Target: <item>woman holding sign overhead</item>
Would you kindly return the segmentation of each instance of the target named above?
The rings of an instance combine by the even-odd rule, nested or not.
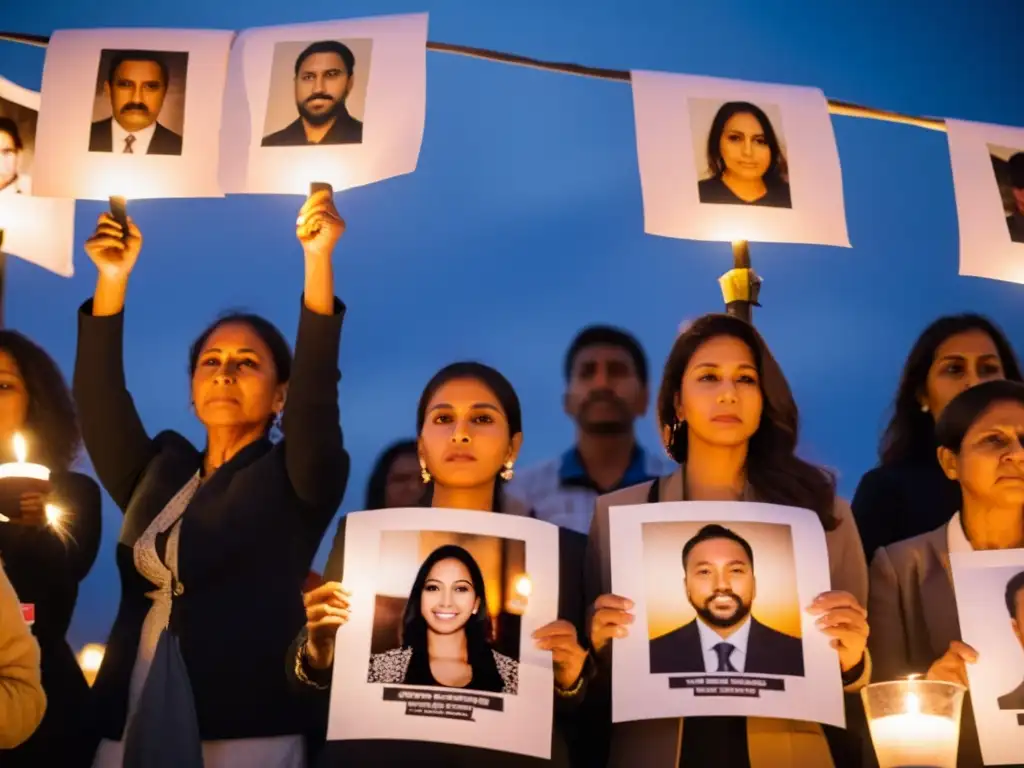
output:
[[[522,440],[522,419],[518,398],[510,383],[496,370],[477,363],[456,363],[441,370],[426,386],[417,409],[418,449],[424,483],[432,487],[432,507],[512,514],[529,514],[502,492],[502,483],[511,477]],[[538,647],[553,652],[556,706],[551,762],[525,756],[452,744],[379,740],[328,742],[320,764],[346,766],[408,765],[469,767],[482,765],[515,767],[540,764],[569,765],[571,715],[585,694],[587,654],[576,638],[583,614],[580,584],[584,537],[564,528],[560,532],[559,620],[539,629],[533,636]],[[509,692],[515,684],[516,669],[508,658],[468,640],[471,631],[465,630],[466,643],[436,642],[444,634],[452,635],[435,621],[424,619],[421,633],[416,631],[425,602],[420,589],[420,600],[411,599],[406,610],[406,624],[414,631],[404,635],[402,647],[371,660],[370,678],[396,683],[412,677],[419,684]],[[326,584],[306,595],[307,622],[286,660],[289,677],[297,688],[319,699],[321,728],[326,721],[334,659],[334,634],[348,621],[350,592],[340,583],[344,570],[345,524],[339,528],[325,572]],[[421,567],[424,583],[432,576],[438,589],[460,583],[465,594],[449,598],[452,603],[436,619],[454,625],[481,613],[482,581],[474,576],[472,562],[454,548],[432,555]]]
[[[951,520],[932,531],[879,549],[872,563],[870,608],[874,621],[870,646],[876,667],[875,680],[890,680],[916,673],[926,674],[928,678],[967,685],[966,665],[978,660],[974,650],[962,642],[955,597],[949,569],[950,553],[1024,548],[1024,385],[1013,381],[990,381],[964,391],[946,406],[936,425],[938,462],[946,476],[962,490],[963,505]],[[964,768],[983,765],[973,710],[968,696],[962,714],[958,765]]]
[[[141,232],[129,218],[126,229],[105,213],[85,248],[99,270],[95,296],[81,308],[74,387],[85,441],[100,480],[125,517],[116,552],[123,590],[120,605],[93,691],[100,741],[95,767],[185,765],[297,768],[304,765],[304,715],[288,690],[279,662],[304,621],[301,587],[317,547],[342,498],[350,466],[339,425],[337,357],[344,307],[334,295],[332,253],[344,227],[327,190],[314,193],[301,208],[296,232],[304,254],[305,280],[294,359],[279,331],[269,321],[254,315],[231,315],[214,323],[196,339],[188,356],[193,407],[207,434],[201,450],[177,433],[168,431],[149,436],[126,388],[122,354],[126,290],[143,242]],[[271,440],[278,423],[285,438]]]
[[[610,683],[610,641],[629,635],[634,618],[630,596],[611,594],[609,508],[622,505],[676,501],[757,501],[814,510],[824,528],[833,590],[817,597],[809,610],[819,616],[818,627],[831,638],[847,693],[857,692],[868,681],[870,666],[865,651],[868,629],[864,605],[867,600],[867,569],[856,527],[847,504],[836,498],[833,479],[823,470],[796,457],[798,414],[788,383],[760,334],[747,322],[725,315],[707,315],[694,322],[676,340],[666,363],[658,399],[658,413],[667,450],[681,466],[672,476],[602,496],[598,501],[588,544],[585,592],[594,609],[589,631],[600,671],[594,685]],[[696,717],[619,723],[611,726],[610,767],[644,765],[654,768],[714,766],[732,768],[792,765],[814,768],[855,764],[860,759],[855,739],[835,728],[791,720],[731,717]]]

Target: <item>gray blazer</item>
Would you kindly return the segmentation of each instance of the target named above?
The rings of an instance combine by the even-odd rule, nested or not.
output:
[[[869,645],[874,665],[876,681],[891,680],[913,674],[924,674],[948,649],[952,641],[961,640],[961,636],[949,562],[947,524],[931,532],[878,549],[872,560],[870,571],[870,598],[868,608],[871,630]],[[973,712],[969,700],[965,700],[961,723],[961,734],[958,764],[961,768],[972,768],[983,765]]]
[[[747,717],[748,744],[751,768],[833,768],[833,760],[821,725],[803,721]],[[632,768],[641,764],[653,768],[675,768],[678,764],[683,733],[683,719],[660,719],[612,724],[608,768]],[[653,485],[649,482],[602,496],[598,500],[591,527],[585,564],[584,586],[586,603],[591,606],[599,595],[611,592],[609,529],[609,509],[614,506],[647,503]],[[867,567],[860,538],[848,504],[837,498],[834,512],[841,524],[826,535],[833,589],[851,592],[863,606],[867,602],[868,588]],[[684,467],[662,480],[658,501],[682,501],[685,497],[683,485]],[[858,692],[871,678],[871,662],[869,656],[862,677],[845,688],[848,693]],[[606,686],[610,677],[610,647],[598,666]],[[744,495],[745,500],[757,501],[756,491],[748,487]]]

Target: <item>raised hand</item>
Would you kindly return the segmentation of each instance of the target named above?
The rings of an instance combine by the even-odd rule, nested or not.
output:
[[[594,604],[594,612],[591,620],[590,635],[592,647],[596,653],[600,653],[612,638],[626,638],[629,633],[628,627],[635,619],[634,615],[628,612],[635,606],[632,600],[612,594],[606,594],[598,597]]]
[[[100,215],[94,234],[85,242],[85,251],[96,266],[102,278],[125,282],[134,268],[142,246],[142,234],[129,216],[128,220],[128,231],[126,236],[121,225],[107,211]]]
[[[344,232],[347,226],[335,207],[332,191],[328,190],[318,190],[307,199],[300,210],[296,224],[296,235],[307,257],[330,258],[336,244]]]
[[[347,622],[350,614],[349,599],[352,593],[337,582],[328,582],[303,595],[307,621],[306,626],[308,634],[306,645],[306,655],[311,666],[317,669],[327,669],[333,664],[335,640],[337,630]]]
[[[35,526],[43,526],[46,522],[45,506],[46,500],[44,494],[33,492],[22,493],[19,502],[20,515],[10,519],[11,523],[30,527]]]
[[[809,607],[809,612],[819,616],[816,623],[818,629],[831,637],[830,645],[837,651],[842,671],[846,672],[855,667],[863,658],[869,633],[866,611],[851,593],[840,591],[824,592],[816,598]]]
[[[926,679],[960,684],[967,687],[968,683],[966,668],[967,663],[975,663],[979,657],[977,651],[970,646],[960,641],[953,641],[945,654],[932,664],[926,675]]]
[[[538,649],[552,651],[555,684],[561,689],[568,690],[574,686],[582,673],[588,653],[579,645],[576,629],[570,621],[558,620],[538,629],[532,635]]]

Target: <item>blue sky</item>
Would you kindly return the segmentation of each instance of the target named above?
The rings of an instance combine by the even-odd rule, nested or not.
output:
[[[577,328],[592,321],[621,324],[639,335],[657,370],[681,321],[721,307],[716,278],[731,266],[730,247],[644,235],[630,87],[428,52],[428,106],[422,151],[416,173],[338,196],[350,228],[337,254],[337,292],[350,306],[342,341],[341,412],[354,469],[342,510],[358,509],[371,463],[384,444],[413,432],[416,399],[432,372],[457,358],[476,358],[500,367],[518,389],[525,415],[523,460],[529,463],[563,450],[573,436],[561,408],[561,354]],[[1024,6],[1009,0],[939,5],[866,0],[856,3],[645,0],[523,0],[501,4],[476,0],[377,0],[295,5],[268,0],[118,4],[54,0],[5,4],[0,28],[44,35],[61,28],[116,26],[231,28],[405,12],[430,12],[430,39],[606,67],[654,69],[820,87],[831,97],[907,112],[1023,126],[1018,31],[1024,27]],[[973,309],[992,315],[1024,349],[1024,287],[958,276],[958,234],[945,134],[852,118],[833,118],[842,164],[852,249],[754,244],[753,263],[765,280],[755,319],[781,362],[801,406],[803,453],[836,469],[845,496],[874,461],[877,438],[907,350],[920,329],[939,314]],[[222,309],[241,306],[264,313],[294,336],[303,266],[292,228],[299,197],[241,196],[221,200],[145,201],[131,207],[147,239],[128,298],[125,368],[137,405],[151,431],[174,427],[198,442],[202,434],[189,412],[186,355],[191,338]],[[66,280],[14,259],[8,270],[7,322],[44,344],[70,377],[74,359],[77,305],[91,293],[95,273],[80,247],[103,206],[89,201],[76,209],[76,277]],[[121,513],[105,498],[104,541],[97,563],[83,586],[71,635],[73,645],[105,639],[120,594],[113,554]],[[0,42],[0,74],[30,88],[40,87],[43,50]],[[650,418],[639,430],[645,444],[658,444]]]

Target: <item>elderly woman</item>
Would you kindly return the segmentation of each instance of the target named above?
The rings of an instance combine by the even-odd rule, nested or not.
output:
[[[183,749],[197,722],[205,768],[248,765],[270,768],[297,768],[305,764],[304,721],[280,671],[280,661],[305,619],[301,588],[321,539],[343,496],[350,461],[343,447],[337,398],[339,340],[344,307],[334,296],[332,253],[344,227],[327,190],[308,198],[298,218],[297,235],[304,252],[305,284],[294,359],[278,329],[258,315],[228,315],[207,328],[193,344],[189,358],[192,405],[205,430],[205,446],[199,449],[174,431],[149,436],[126,388],[122,357],[125,291],[142,246],[142,235],[129,219],[127,231],[106,213],[85,248],[100,272],[94,297],[81,308],[74,385],[85,443],[102,484],[125,516],[116,550],[123,595],[94,690],[101,741],[94,766],[121,766],[134,731],[162,734],[161,747]],[[195,703],[177,712],[152,712],[148,722],[138,707],[165,627],[180,647]],[[271,439],[277,423],[286,437],[276,442]]]

